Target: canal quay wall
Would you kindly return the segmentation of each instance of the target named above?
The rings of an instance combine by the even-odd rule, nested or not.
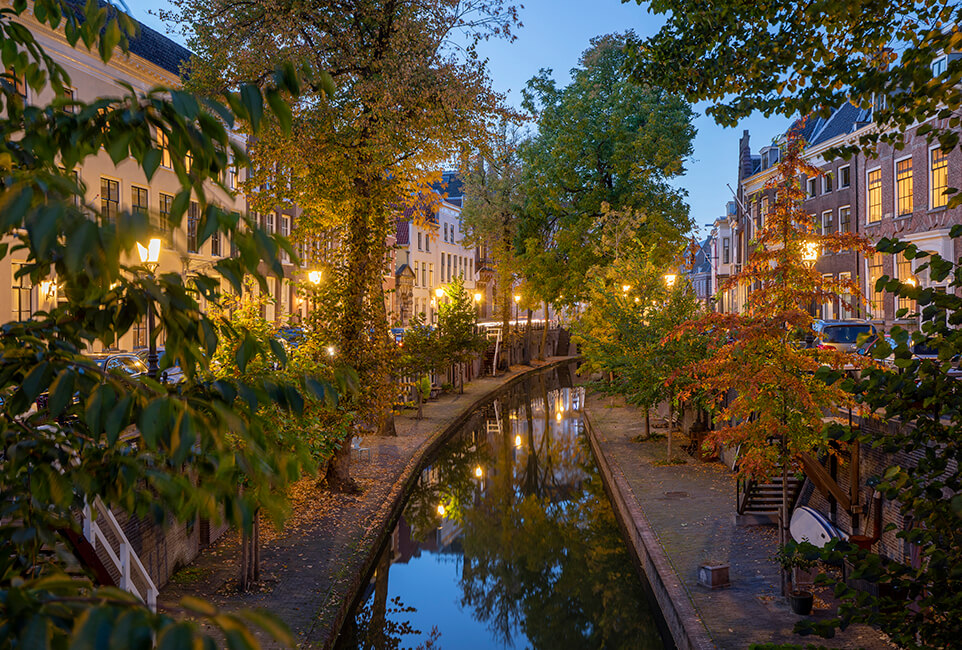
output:
[[[744,649],[755,643],[789,643],[834,648],[893,648],[876,629],[854,624],[831,639],[797,636],[792,628],[799,619],[779,592],[779,568],[772,559],[777,549],[775,526],[737,526],[734,519],[735,477],[722,463],[696,461],[680,449],[677,439],[672,457],[683,460],[683,464],[661,464],[668,451],[664,435],[639,443],[645,432],[645,411],[625,404],[622,398],[603,396],[588,390],[584,415],[587,435],[617,517],[636,560],[646,576],[677,647],[682,650],[707,648]],[[729,564],[731,587],[712,590],[699,584],[696,575],[701,564]],[[829,589],[818,587],[813,621],[831,618],[832,597]],[[666,433],[663,428],[652,427],[655,433]]]
[[[261,525],[261,579],[256,589],[245,593],[236,590],[239,552],[237,535],[228,534],[175,577],[161,592],[159,602],[175,603],[184,596],[203,597],[227,612],[256,606],[276,613],[291,629],[299,647],[331,648],[355,601],[360,596],[379,557],[381,537],[392,530],[400,515],[406,495],[417,479],[419,467],[482,405],[532,373],[578,360],[576,356],[552,357],[531,367],[517,365],[496,377],[480,377],[467,384],[463,395],[443,395],[439,400],[426,403],[422,421],[406,414],[395,418],[397,437],[373,436],[362,439],[363,455],[356,454],[352,462],[352,474],[363,490],[360,495],[346,495],[318,489],[314,478],[304,478],[292,492],[292,511],[282,531],[274,532],[266,525]],[[278,647],[267,638],[258,637],[265,647]]]

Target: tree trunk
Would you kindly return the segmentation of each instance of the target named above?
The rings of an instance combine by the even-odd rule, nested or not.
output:
[[[787,481],[788,475],[788,463],[783,454],[782,479],[782,506],[779,519],[779,541],[780,547],[784,547],[788,542],[789,533],[788,528],[790,520],[788,511],[789,505],[789,497]],[[782,596],[788,596],[791,590],[790,583],[790,571],[782,568],[781,575]]]
[[[646,407],[645,410],[645,435],[646,439],[650,439],[651,435],[650,424],[650,408]]]
[[[527,365],[531,365],[531,361],[532,357],[531,352],[531,337],[532,315],[532,311],[529,307],[527,310],[527,316],[525,330],[524,357],[524,363]]]
[[[349,494],[356,494],[360,492],[360,488],[350,475],[352,431],[341,443],[330,462],[326,476],[327,486],[332,490]]]
[[[543,304],[544,308],[544,327],[542,333],[538,359],[543,360],[547,357],[547,343],[549,327],[549,303],[545,300]]]

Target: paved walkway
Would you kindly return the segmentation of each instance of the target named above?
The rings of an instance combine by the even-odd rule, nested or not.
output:
[[[650,528],[667,557],[666,569],[677,575],[661,577],[666,582],[681,582],[694,607],[697,618],[687,623],[698,629],[703,623],[716,647],[741,649],[760,642],[810,644],[836,648],[894,648],[882,639],[879,632],[864,626],[854,626],[832,639],[796,636],[791,630],[798,618],[779,594],[779,569],[772,559],[777,547],[775,526],[738,527],[734,523],[735,476],[721,463],[700,463],[679,450],[676,438],[674,456],[687,459],[685,464],[660,466],[653,464],[666,458],[666,438],[634,443],[631,439],[644,434],[644,415],[642,410],[626,405],[620,398],[611,398],[590,393],[585,406],[599,446],[613,472],[622,475],[631,494],[623,495],[644,525]],[[697,569],[702,563],[730,563],[730,589],[709,590],[697,583]],[[829,592],[816,592],[816,618],[829,618]]]
[[[238,536],[230,531],[188,567],[175,574],[159,595],[160,603],[175,603],[187,595],[201,597],[230,612],[249,607],[267,608],[289,625],[300,647],[328,647],[374,561],[378,543],[400,507],[407,482],[413,478],[423,456],[444,437],[445,433],[491,394],[531,368],[519,365],[496,378],[484,377],[467,384],[463,395],[447,395],[424,405],[424,419],[417,421],[411,414],[396,417],[397,437],[365,437],[362,446],[371,448],[370,460],[354,458],[352,474],[362,487],[362,494],[354,496],[335,494],[317,487],[314,478],[302,479],[292,490],[292,512],[282,531],[274,533],[266,522],[262,523],[261,580],[257,588],[244,594],[236,589],[239,567]],[[564,360],[555,356],[548,363]]]

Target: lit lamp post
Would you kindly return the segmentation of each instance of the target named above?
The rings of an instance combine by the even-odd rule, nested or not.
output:
[[[664,275],[665,282],[668,289],[672,289],[677,281],[677,275],[668,273]]]
[[[147,326],[148,348],[147,365],[148,369],[147,374],[152,379],[156,379],[158,368],[157,364],[158,358],[154,333],[154,319],[153,300],[148,300]],[[146,247],[138,242],[137,247],[139,256],[142,263],[147,268],[152,280],[158,266],[161,241],[159,238],[151,238]]]
[[[317,290],[322,279],[322,273],[318,270],[313,270],[308,273],[308,280],[313,285],[312,296],[313,310],[317,310]]]
[[[805,266],[810,269],[814,267],[819,257],[819,243],[810,241],[803,244],[802,257],[802,261]]]
[[[631,288],[631,285],[625,284],[623,286],[622,284],[622,289],[623,293],[627,295]]]
[[[482,318],[481,317],[481,304],[483,296],[480,292],[475,292],[473,298],[474,296],[474,301],[476,306],[476,310],[478,315],[478,319]]]
[[[436,316],[440,316],[439,315],[442,299],[445,294],[445,290],[441,287],[437,287],[435,290],[436,304],[437,308],[436,309]]]
[[[514,294],[513,298],[516,306],[516,320],[515,325],[516,329],[518,328],[519,312],[519,305],[521,298],[521,294]]]

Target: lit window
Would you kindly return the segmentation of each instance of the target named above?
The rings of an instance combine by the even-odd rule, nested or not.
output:
[[[13,263],[11,271],[12,279],[12,299],[13,319],[16,321],[24,321],[29,319],[33,313],[32,306],[32,285],[29,274],[17,276],[19,272],[25,265],[17,263]]]
[[[882,315],[884,291],[875,291],[876,284],[878,280],[883,274],[883,253],[879,252],[875,252],[872,256],[868,258],[868,284],[866,293],[869,298],[869,308],[873,317],[881,319]]]
[[[911,214],[913,210],[913,185],[912,162],[911,157],[896,163],[896,180],[897,212],[898,216],[902,216]]]
[[[882,175],[880,169],[876,169],[869,172],[867,176],[868,186],[867,190],[868,194],[867,199],[868,206],[867,223],[873,223],[881,221],[882,215]]]
[[[901,255],[898,255],[896,263],[897,278],[900,282],[915,285],[917,282],[912,272],[912,262]],[[914,300],[901,296],[898,299],[898,310],[906,309],[908,314],[916,311],[916,305]]]
[[[161,160],[160,165],[165,168],[172,169],[172,160],[169,145],[168,137],[166,133],[158,129],[157,134],[157,141],[158,147],[161,153]]]
[[[946,154],[940,149],[933,149],[930,153],[930,184],[931,188],[930,197],[930,208],[933,209],[943,207],[947,204],[947,197],[944,192],[947,188],[947,169],[948,163]]]

